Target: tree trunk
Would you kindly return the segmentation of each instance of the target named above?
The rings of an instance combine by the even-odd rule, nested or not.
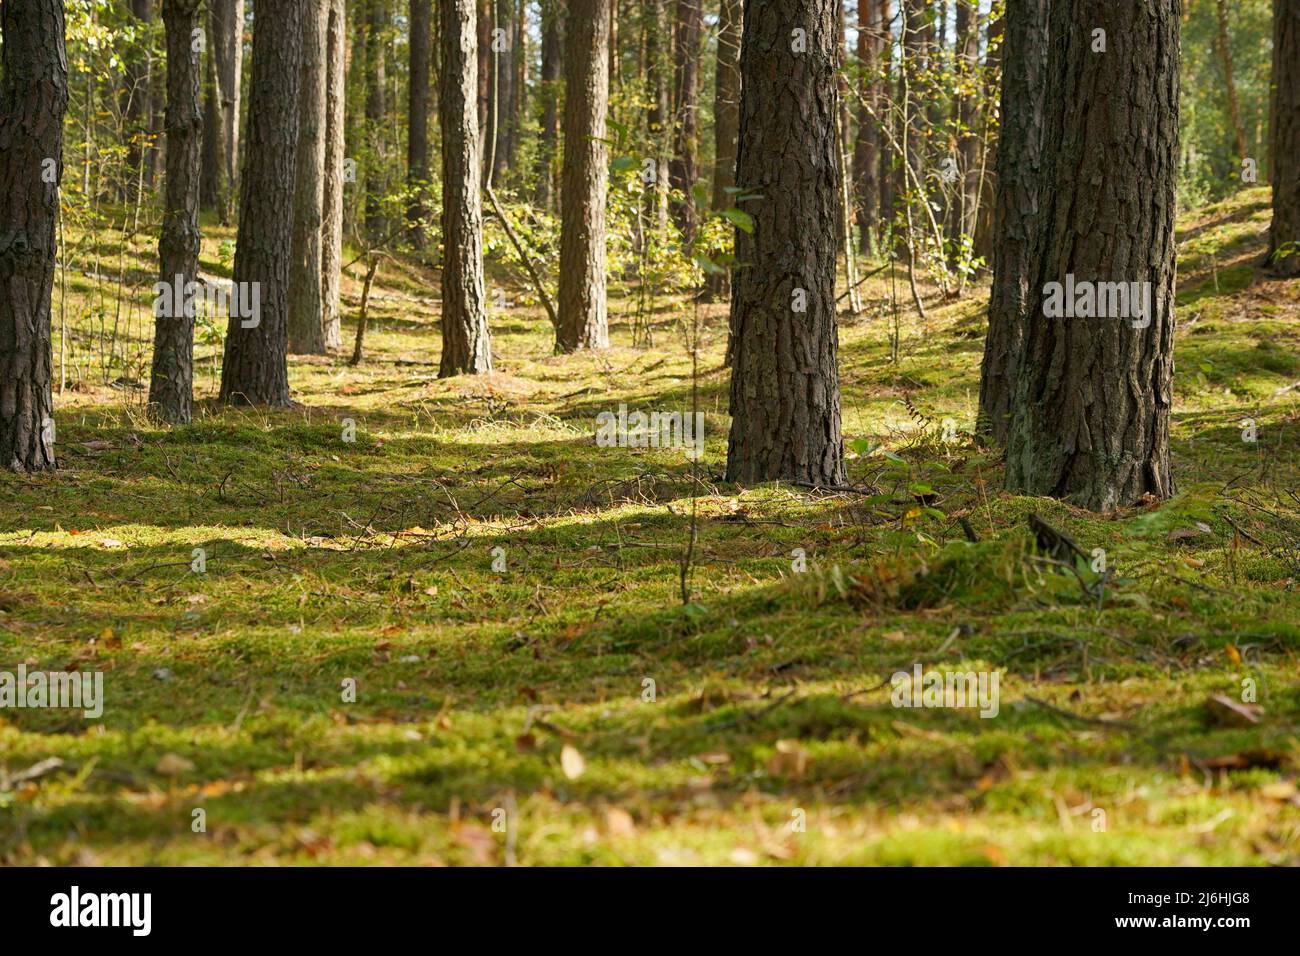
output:
[[[124,87],[122,93],[125,132],[127,136],[125,170],[125,195],[133,204],[147,150],[146,139],[151,135],[153,113],[151,55],[145,51],[139,51],[134,55],[130,56],[124,65]],[[154,0],[129,0],[132,17],[144,25],[152,21],[155,13]]]
[[[240,86],[243,52],[244,0],[209,0],[210,44],[208,58],[208,86],[205,114],[202,202],[205,207],[216,209],[222,225],[230,225],[239,170],[239,138]]]
[[[489,159],[490,164],[489,181],[494,186],[502,182],[510,167],[511,153],[512,108],[515,100],[514,83],[513,51],[517,45],[516,24],[511,0],[493,0],[492,38],[489,53],[490,82],[489,87]]]
[[[537,168],[537,188],[534,201],[543,209],[551,210],[555,208],[555,158],[558,141],[560,95],[562,88],[562,27],[563,17],[562,0],[543,0],[541,82],[538,93],[543,103],[541,138]]]
[[[0,466],[25,473],[55,468],[55,433],[53,413],[51,339],[51,299],[56,260],[55,230],[63,168],[63,125],[68,99],[63,0],[7,0],[0,8],[2,74],[0,78],[0,231]]]
[[[286,407],[290,405],[287,371],[287,313],[298,130],[298,99],[302,51],[302,25],[306,12],[306,0],[257,0],[248,112],[246,152],[240,196],[240,211],[233,280],[243,306],[256,294],[259,307],[257,316],[244,319],[233,307],[226,338],[220,397],[223,402]]]
[[[893,13],[891,0],[880,0],[880,16],[882,47],[881,53],[882,63],[880,84],[877,90],[877,101],[881,106],[881,120],[886,123],[893,123],[886,101],[893,87],[894,73],[894,62],[892,29]],[[882,131],[879,137],[880,150],[879,184],[879,218],[883,239],[885,228],[893,221],[895,198],[894,151],[890,139]]]
[[[677,0],[674,36],[674,53],[673,154],[670,166],[670,185],[676,193],[671,204],[672,218],[688,242],[693,241],[698,225],[698,214],[692,191],[697,179],[697,149],[701,47],[703,32],[703,0]]]
[[[956,0],[957,47],[956,52],[960,94],[957,101],[958,149],[961,184],[957,214],[953,219],[953,238],[959,240],[964,236],[973,238],[975,217],[978,209],[980,174],[977,98],[979,67],[979,8],[977,0]]]
[[[199,219],[199,188],[203,119],[200,109],[200,59],[191,38],[200,21],[200,0],[163,0],[162,15],[165,31],[167,73],[165,206],[159,247],[161,284],[172,291],[159,297],[155,310],[155,333],[148,403],[154,415],[172,424],[187,425],[192,419],[192,403],[194,306],[186,302],[186,286],[197,279],[200,244]]]
[[[1172,389],[1175,277],[1174,233],[1178,158],[1180,39],[1179,0],[1141,0],[1132,4],[1101,0],[1052,4],[1044,102],[1044,179],[1039,199],[1043,245],[1032,270],[1034,291],[1044,293],[1028,317],[1007,455],[1007,489],[1064,498],[1099,513],[1171,495],[1169,424]],[[1137,303],[1130,294],[1127,310],[1115,287],[1102,295],[1104,317],[1067,317],[1099,311],[1088,306],[1086,285],[1071,310],[1049,282],[1068,287],[1086,283],[1138,283]],[[1092,52],[1095,30],[1104,29],[1109,44],[1104,54]]]
[[[975,223],[974,252],[976,257],[992,261],[993,227],[996,186],[996,173],[989,175],[987,169]],[[985,101],[991,103],[1001,83],[1005,12],[998,16],[989,15],[986,35],[987,49],[985,64]],[[990,141],[989,131],[995,122],[986,116],[984,120],[985,130],[984,141]]]
[[[994,219],[993,274],[987,334],[981,372],[978,436],[1004,446],[1008,435],[1018,375],[1019,356],[1030,311],[1041,303],[1039,289],[1033,287],[1039,242],[1039,195],[1043,173],[1041,158],[1044,115],[1043,100],[1047,66],[1049,0],[1008,0],[1006,8],[1004,72],[1001,98]]]
[[[410,26],[409,61],[407,177],[412,196],[407,211],[410,243],[417,249],[423,248],[427,240],[425,222],[429,214],[427,196],[429,185],[429,152],[428,129],[430,67],[431,15],[430,0],[410,0],[409,8]]]
[[[1234,67],[1231,47],[1227,4],[1226,0],[1216,0],[1217,37],[1216,44],[1223,64],[1225,79],[1225,90],[1229,116],[1233,131],[1239,162],[1249,156],[1245,133],[1241,118],[1235,82]]]
[[[1284,277],[1300,277],[1300,0],[1274,0],[1274,42],[1272,127],[1273,133],[1272,160],[1273,216],[1270,232],[1269,260],[1274,274]]]
[[[879,209],[880,135],[877,121],[870,110],[880,111],[877,73],[880,68],[879,58],[882,41],[881,11],[875,0],[859,0],[857,50],[861,101],[857,111],[857,134],[853,165],[856,180],[857,214],[861,250],[868,255],[875,253],[875,238],[879,217]]]
[[[441,78],[439,102],[442,136],[443,189],[442,348],[439,377],[491,372],[490,336],[487,323],[482,253],[482,216],[480,192],[482,167],[478,121],[478,57],[475,0],[439,0],[441,51]]]
[[[671,158],[670,91],[668,79],[670,46],[665,4],[667,0],[648,0],[647,16],[651,19],[647,40],[647,69],[651,102],[647,117],[649,138],[655,150],[653,191],[648,198],[656,235],[663,236],[667,229],[669,184],[668,167]]]
[[[214,48],[203,60],[204,79],[203,86],[203,129],[201,151],[200,192],[201,209],[218,211],[223,216],[225,212],[227,185],[225,165],[225,124],[222,110],[220,82],[216,62]],[[215,6],[209,5],[208,36],[216,37],[214,25],[217,18]]]
[[[606,264],[607,130],[609,13],[609,0],[569,0],[569,18],[566,25],[566,101],[565,105],[561,251],[557,348],[565,353],[585,348],[603,348],[609,345],[606,294]]]
[[[325,162],[322,208],[321,267],[321,319],[326,347],[332,349],[341,347],[340,294],[344,208],[344,179],[346,108],[345,104],[346,84],[347,19],[344,0],[330,0],[327,33]]]
[[[385,137],[384,132],[386,121],[386,51],[388,40],[388,0],[369,0],[366,40],[366,123],[369,154],[367,163],[365,223],[371,243],[380,243],[387,237],[388,225],[382,202],[387,190]]]
[[[298,354],[327,354],[322,317],[322,233],[327,114],[327,43],[329,0],[304,0],[302,65],[298,103],[298,134],[288,299],[288,348]]]
[[[837,163],[837,70],[840,42],[836,0],[748,0],[745,11],[737,185],[763,198],[746,204],[755,221],[753,234],[737,231],[737,257],[746,267],[735,270],[730,321],[734,348],[730,401],[731,421],[726,480],[749,484],[774,480],[802,481],[822,486],[845,483],[838,375],[835,287],[840,173]],[[807,31],[807,52],[793,52],[795,28]]]
[[[739,133],[739,107],[740,85],[739,60],[742,31],[742,0],[720,0],[717,60],[715,82],[715,160],[712,203],[715,211],[722,211],[734,206],[734,195],[727,191],[735,186],[735,169],[737,142]],[[706,291],[710,299],[718,299],[726,295],[729,279],[728,273],[709,273],[706,279]]]

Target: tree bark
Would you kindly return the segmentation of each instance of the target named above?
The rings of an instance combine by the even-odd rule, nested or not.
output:
[[[563,0],[543,0],[542,15],[542,57],[539,95],[543,104],[540,145],[537,168],[537,185],[535,201],[542,209],[553,210],[556,204],[555,161],[559,129],[559,105],[562,86],[562,44]]]
[[[1105,0],[1076,0],[1053,4],[1048,25],[1051,44],[1046,73],[1044,144],[1050,144],[1039,198],[1043,244],[1034,267],[1033,291],[1044,293],[1028,319],[1007,455],[1008,490],[1064,498],[1094,511],[1103,512],[1171,495],[1169,424],[1172,393],[1175,273],[1174,235],[1179,122],[1180,0],[1142,0],[1130,4]],[[1121,317],[1049,318],[1047,283],[1069,284],[1075,282],[1149,283],[1149,309],[1108,309]],[[1106,30],[1107,53],[1092,53],[1096,29]]]
[[[1226,97],[1230,121],[1232,126],[1239,162],[1248,156],[1245,131],[1241,118],[1235,80],[1234,65],[1231,47],[1227,4],[1226,0],[1216,0],[1217,39],[1216,44],[1224,68]]]
[[[603,348],[609,345],[606,294],[606,249],[607,145],[609,0],[569,0],[569,16],[566,26],[566,85],[559,306],[558,351],[569,352],[586,348]]]
[[[423,248],[427,240],[425,221],[429,214],[427,195],[430,180],[428,126],[430,69],[431,17],[430,0],[410,0],[409,9],[410,38],[409,47],[408,124],[407,178],[412,197],[407,210],[410,243],[417,249]]]
[[[56,258],[55,231],[63,169],[63,125],[68,99],[63,0],[7,0],[0,8],[3,74],[0,78],[0,466],[24,473],[56,468],[52,386],[51,304]]]
[[[387,191],[386,156],[384,129],[386,121],[386,64],[388,17],[388,0],[369,0],[366,39],[366,105],[365,112],[369,155],[367,160],[365,223],[371,242],[377,243],[385,240],[388,230],[388,222],[384,213],[382,201]]]
[[[879,218],[883,239],[884,229],[893,221],[895,197],[894,151],[889,137],[882,133],[879,138],[880,165],[879,170]],[[886,107],[885,102],[893,86],[894,74],[894,62],[892,30],[893,12],[891,0],[880,0],[880,17],[882,44],[881,56],[882,60],[881,81],[877,93],[877,102]],[[882,108],[881,119],[886,122],[892,122],[886,109]]]
[[[298,99],[302,50],[302,24],[306,9],[305,0],[257,0],[249,97],[246,154],[241,185],[239,222],[234,269],[234,288],[251,293],[256,287],[260,308],[256,324],[245,328],[246,321],[232,311],[226,338],[220,397],[226,403],[287,407],[291,405],[287,377],[287,303],[298,130]]]
[[[288,350],[297,354],[327,354],[322,316],[322,236],[327,114],[327,79],[329,0],[304,0],[304,18],[301,23],[303,49],[298,100],[298,133],[288,298]]]
[[[668,165],[670,161],[672,131],[670,127],[671,93],[668,79],[669,73],[670,33],[667,22],[665,0],[648,0],[647,16],[651,19],[647,40],[647,68],[649,92],[652,98],[647,117],[649,137],[655,151],[654,161],[655,175],[652,192],[648,199],[656,234],[662,236],[667,231],[669,187]]]
[[[753,234],[737,231],[737,258],[742,264],[733,278],[731,327],[734,349],[730,402],[731,419],[726,480],[749,484],[779,479],[837,486],[845,482],[838,375],[835,289],[840,171],[837,161],[838,88],[836,70],[841,42],[836,0],[747,0],[741,58],[742,85],[737,185],[763,198],[746,204],[755,221]],[[794,52],[791,41],[796,28],[807,31],[807,52]]]
[[[162,15],[165,31],[167,73],[165,206],[159,247],[161,283],[173,291],[160,297],[155,310],[154,348],[149,391],[149,408],[154,415],[172,424],[190,424],[192,407],[194,305],[186,303],[185,287],[197,279],[200,244],[199,219],[199,188],[203,119],[200,108],[200,54],[193,49],[192,34],[200,22],[200,0],[163,0]]]
[[[674,53],[673,154],[670,166],[670,184],[675,193],[671,206],[671,216],[687,242],[693,241],[698,227],[698,212],[692,191],[697,179],[697,154],[701,46],[703,33],[703,0],[677,0],[674,36]]]
[[[1050,0],[1008,0],[1005,17],[1003,82],[1001,98],[994,216],[993,277],[988,316],[988,328],[982,364],[977,435],[1004,446],[1009,432],[1025,326],[1031,310],[1041,304],[1040,291],[1033,287],[1039,242],[1039,193],[1042,183],[1042,143]]]
[[[125,166],[126,186],[124,194],[131,203],[135,201],[141,168],[149,149],[145,141],[152,133],[153,103],[151,56],[147,51],[137,51],[136,55],[130,56],[124,65],[124,87],[122,93],[125,132],[128,138]],[[145,25],[154,19],[155,0],[130,0],[131,17]]]
[[[1300,0],[1274,0],[1274,42],[1272,124],[1273,135],[1272,156],[1273,219],[1270,230],[1269,263],[1274,274],[1283,277],[1300,277]]]
[[[742,33],[743,0],[720,0],[718,35],[718,50],[715,79],[715,159],[712,202],[714,210],[721,211],[734,207],[734,195],[727,190],[734,188],[736,154],[739,131],[739,107],[740,85],[739,58]],[[711,273],[706,277],[706,292],[709,299],[719,299],[727,293],[729,272]]]
[[[216,208],[222,225],[230,224],[237,187],[239,155],[239,117],[241,96],[240,83],[243,54],[244,0],[209,0],[208,90],[205,98],[204,123],[202,202],[205,208]]]
[[[346,89],[347,20],[344,0],[329,0],[329,14],[327,30],[326,119],[324,181],[322,208],[321,267],[321,320],[326,347],[332,349],[341,347],[340,294],[344,208],[344,179],[346,111],[345,97]]]
[[[973,238],[975,218],[979,206],[980,170],[980,139],[978,133],[977,95],[979,70],[979,0],[956,0],[957,60],[960,94],[957,101],[958,149],[961,183],[957,214],[953,219],[953,239],[960,240],[964,235]]]
[[[880,112],[877,76],[882,39],[881,10],[875,0],[858,0],[858,26],[857,47],[860,103],[857,112],[857,133],[853,166],[856,180],[857,214],[861,251],[870,256],[875,250],[875,238],[879,220],[880,135],[877,121],[871,111]]]
[[[442,347],[439,377],[491,372],[490,336],[487,323],[482,254],[481,174],[483,169],[478,124],[478,37],[475,0],[439,0],[441,51],[441,78],[439,104],[442,133],[443,188]]]

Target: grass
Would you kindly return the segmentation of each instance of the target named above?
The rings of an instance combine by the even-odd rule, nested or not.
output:
[[[122,260],[135,298],[118,310],[110,280],[68,273],[68,386],[58,404],[59,474],[0,477],[0,669],[102,670],[107,704],[99,721],[62,709],[0,711],[0,862],[11,864],[1293,864],[1300,863],[1297,649],[1300,645],[1300,389],[1300,288],[1258,274],[1268,193],[1257,189],[1187,218],[1180,232],[1182,271],[1173,433],[1178,493],[1172,500],[1103,517],[1002,492],[999,461],[972,443],[985,292],[932,309],[924,326],[903,301],[901,360],[890,363],[887,273],[865,288],[870,311],[840,330],[845,435],[866,453],[848,462],[858,495],[723,483],[726,427],[725,312],[708,306],[699,393],[708,435],[697,482],[679,451],[598,448],[594,420],[601,410],[691,408],[686,305],[661,299],[653,351],[630,348],[632,301],[613,301],[613,349],[556,358],[541,310],[516,306],[492,317],[497,371],[480,379],[437,380],[436,277],[407,261],[380,271],[365,364],[351,369],[341,357],[291,359],[292,411],[232,410],[214,404],[218,340],[199,344],[196,424],[171,430],[148,423],[136,381],[147,377],[151,241],[131,241]],[[894,708],[886,679],[919,661],[928,668],[999,673],[1000,711]],[[1033,512],[1107,559],[1108,577],[1056,567],[1036,556],[1026,518]],[[1263,715],[1245,727],[1210,719],[1210,696],[1238,698],[1252,681]],[[699,537],[688,605],[679,594],[693,489],[698,495]],[[213,227],[204,242],[204,271],[220,271],[219,243],[233,236]],[[349,345],[360,283],[350,274],[344,286]],[[100,362],[116,315],[118,359]],[[959,441],[941,441],[943,420],[957,422]],[[510,275],[493,273],[490,284],[518,292]],[[1240,438],[1249,417],[1259,441]]]

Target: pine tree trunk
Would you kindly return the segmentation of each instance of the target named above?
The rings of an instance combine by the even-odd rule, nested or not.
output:
[[[650,23],[647,40],[647,70],[651,103],[647,118],[649,137],[656,153],[654,157],[655,175],[652,194],[647,199],[656,233],[661,236],[667,231],[669,186],[668,166],[670,161],[672,131],[670,127],[671,95],[668,81],[670,44],[666,12],[666,0],[647,0]]]
[[[63,169],[63,123],[68,101],[67,67],[63,0],[6,0],[0,8],[3,74],[0,78],[0,236],[0,466],[23,473],[55,469],[55,431],[53,413],[51,339],[51,299],[56,260],[55,231]]]
[[[344,0],[330,0],[327,33],[325,162],[322,208],[321,271],[321,296],[322,324],[326,347],[331,350],[341,347],[340,294],[344,208],[344,163],[345,159],[347,19]]]
[[[298,354],[327,354],[322,315],[322,236],[327,115],[327,78],[329,0],[305,0],[304,18],[300,26],[303,34],[302,62],[298,104],[298,132],[288,302],[288,351]]]
[[[219,102],[219,115],[223,128],[220,143],[220,161],[223,165],[222,178],[224,190],[217,198],[217,208],[222,226],[230,224],[238,182],[239,164],[241,82],[245,0],[210,0],[211,41],[209,54],[215,76],[215,95]]]
[[[958,99],[957,118],[960,129],[958,148],[960,172],[962,177],[958,213],[954,220],[954,239],[960,240],[964,236],[973,238],[975,218],[978,210],[980,175],[977,99],[977,83],[979,72],[979,11],[978,0],[956,0],[957,55],[960,86],[963,92]]]
[[[672,218],[688,243],[693,240],[698,226],[698,213],[692,191],[697,179],[697,150],[701,46],[703,33],[703,0],[676,0],[676,21],[674,35],[674,81],[673,154],[670,166],[670,184],[675,193],[671,206]]]
[[[441,51],[441,77],[439,103],[442,135],[443,190],[442,347],[439,375],[443,377],[491,372],[490,338],[487,323],[482,253],[482,217],[480,191],[483,164],[478,126],[477,73],[479,63],[476,0],[439,0]]]
[[[225,164],[225,125],[221,101],[221,92],[214,50],[203,58],[203,130],[201,151],[200,192],[201,209],[224,212],[227,186]],[[214,24],[217,17],[214,6],[209,5],[208,35],[215,36]]]
[[[774,480],[802,481],[822,486],[845,483],[838,375],[835,288],[840,172],[837,162],[838,95],[836,69],[839,57],[838,0],[747,0],[741,58],[742,85],[737,185],[763,198],[745,205],[755,220],[753,235],[737,231],[737,259],[747,265],[734,273],[730,322],[734,348],[730,409],[732,417],[726,473],[727,480],[748,484]],[[807,52],[793,52],[794,29],[807,30]]]
[[[1245,133],[1241,118],[1236,87],[1229,29],[1227,0],[1216,0],[1216,13],[1217,29],[1216,44],[1224,69],[1226,98],[1230,122],[1232,126],[1239,160],[1245,159],[1248,155]]]
[[[127,138],[125,167],[124,172],[126,181],[123,193],[133,204],[148,150],[144,138],[150,134],[153,111],[150,54],[137,50],[124,64],[124,87],[122,93],[124,128]],[[131,16],[142,24],[152,22],[155,13],[154,0],[130,0]]]
[[[715,80],[715,161],[712,203],[714,210],[725,210],[734,206],[734,195],[727,190],[734,187],[736,154],[739,131],[739,107],[740,85],[739,58],[742,33],[742,0],[720,0],[717,61]],[[726,295],[729,285],[729,273],[710,273],[706,278],[706,291],[708,299],[719,299]]]
[[[195,316],[185,302],[185,286],[197,279],[200,244],[199,219],[199,188],[203,119],[200,109],[200,56],[193,48],[192,33],[200,23],[200,0],[163,0],[162,15],[165,32],[167,73],[165,209],[159,246],[160,282],[173,293],[162,295],[155,309],[154,347],[149,392],[150,412],[171,424],[188,424],[192,417],[193,339]]]
[[[871,110],[880,111],[876,74],[880,67],[879,58],[882,41],[881,11],[875,0],[858,0],[857,66],[860,71],[859,92],[861,99],[857,112],[857,136],[854,153],[855,191],[857,198],[857,217],[861,251],[868,255],[874,254],[879,212],[880,137],[878,123]]]
[[[513,52],[517,44],[515,18],[512,14],[513,4],[507,0],[493,0],[492,45],[489,52],[490,76],[489,90],[490,156],[490,182],[495,186],[502,182],[510,167],[511,149],[512,106],[514,101],[514,83]]]
[[[365,113],[369,154],[367,165],[365,221],[367,232],[372,243],[382,242],[387,237],[388,223],[383,209],[382,200],[387,191],[385,127],[386,123],[386,57],[388,41],[388,0],[369,0],[366,40],[366,100]]]
[[[408,122],[407,180],[412,197],[407,210],[410,243],[417,249],[423,248],[427,240],[425,222],[429,214],[427,199],[429,183],[429,151],[428,128],[430,69],[431,15],[430,0],[410,0],[409,9],[410,38],[409,49]]]
[[[1043,245],[1032,270],[1031,294],[1041,292],[1028,317],[1007,455],[1007,489],[1067,499],[1099,513],[1171,495],[1169,424],[1172,395],[1175,272],[1174,233],[1179,121],[1180,3],[1176,0],[1117,3],[1112,0],[1079,0],[1052,5],[1044,101],[1044,178],[1039,200]],[[1109,294],[1111,318],[1052,317],[1050,283],[1149,283],[1149,308],[1123,307],[1117,294]],[[1107,52],[1093,53],[1097,29],[1105,30]],[[1079,294],[1079,311],[1090,311],[1085,298]]]
[[[249,94],[246,154],[240,193],[240,211],[234,270],[234,287],[250,292],[256,287],[260,308],[255,322],[232,313],[226,338],[220,398],[227,403],[286,407],[291,405],[287,377],[287,313],[298,130],[298,99],[302,50],[302,24],[306,10],[305,0],[256,0],[252,71]]]
[[[877,100],[881,105],[881,122],[892,123],[891,115],[886,109],[894,79],[894,62],[892,30],[893,10],[891,0],[880,0],[880,19],[882,39],[882,77],[877,92]],[[890,140],[882,130],[879,137],[880,149],[879,186],[879,219],[883,237],[887,226],[893,221],[895,197],[894,151]]]
[[[559,126],[559,104],[562,87],[562,29],[563,17],[562,0],[543,0],[542,35],[541,87],[538,92],[543,102],[541,137],[538,161],[535,201],[542,209],[551,210],[555,209],[555,163]]]
[[[569,16],[566,26],[566,90],[562,206],[562,222],[557,349],[567,352],[588,348],[603,348],[609,345],[606,294],[606,213],[608,149],[604,140],[607,134],[609,11],[609,0],[569,0]]]
[[[988,328],[981,372],[978,435],[1003,446],[1008,435],[1018,375],[1019,356],[1030,311],[1041,306],[1040,290],[1033,287],[1039,242],[1039,192],[1043,178],[1042,151],[1045,82],[1047,69],[1049,0],[1008,0],[1005,13],[1004,52],[995,198],[992,289],[990,295]]]
[[[1269,260],[1273,274],[1284,277],[1300,277],[1300,0],[1274,0],[1274,41],[1272,127],[1273,133],[1272,158],[1273,217],[1270,232]]]

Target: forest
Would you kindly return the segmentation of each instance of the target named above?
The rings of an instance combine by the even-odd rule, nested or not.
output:
[[[0,866],[1296,866],[1300,853],[1300,0],[0,0]]]

